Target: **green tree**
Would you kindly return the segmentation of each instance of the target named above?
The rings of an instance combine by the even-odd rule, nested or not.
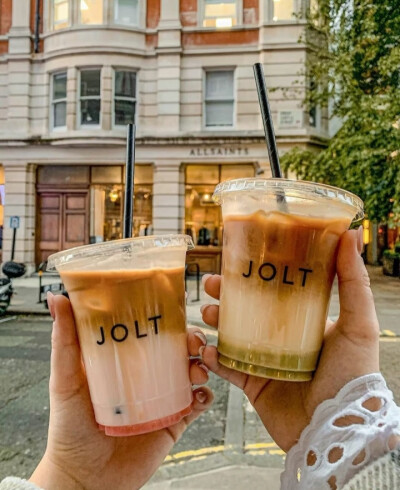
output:
[[[365,209],[370,219],[385,222],[391,212],[400,217],[400,0],[317,0],[314,12],[309,13],[305,34],[302,40],[307,46],[308,54],[305,76],[309,83],[305,101],[306,106],[330,107],[331,117],[338,117],[342,122],[341,127],[328,143],[327,147],[318,153],[296,148],[282,156],[283,167],[296,173],[299,178],[332,184],[349,190],[360,196],[365,201]]]

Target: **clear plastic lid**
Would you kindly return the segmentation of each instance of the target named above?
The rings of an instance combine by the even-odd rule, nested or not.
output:
[[[347,208],[355,221],[363,219],[364,215],[363,206],[363,202],[359,197],[352,193],[339,188],[323,184],[303,181],[284,179],[275,179],[246,178],[242,179],[231,180],[218,184],[213,195],[214,201],[219,204],[224,204],[224,202],[237,198],[242,200],[245,194],[252,198],[262,200],[269,196],[271,197],[280,196],[285,198],[289,206],[294,203],[298,204],[306,202],[318,202],[327,205],[336,203],[342,207]]]
[[[98,268],[124,268],[128,262],[130,266],[141,268],[151,267],[154,262],[165,262],[165,266],[175,266],[167,263],[169,259],[163,260],[161,256],[163,251],[174,249],[181,251],[186,251],[194,248],[192,238],[186,235],[172,235],[167,235],[139,237],[103,242],[98,244],[86,245],[69,249],[52,255],[48,259],[47,270],[57,269],[58,270],[72,270],[76,269],[83,270]]]

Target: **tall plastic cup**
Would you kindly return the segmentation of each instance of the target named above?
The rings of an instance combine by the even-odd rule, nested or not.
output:
[[[224,228],[218,347],[219,363],[242,372],[268,378],[302,381],[311,379],[317,363],[322,343],[334,276],[339,239],[353,221],[363,218],[363,203],[358,197],[341,189],[314,183],[281,179],[239,179],[218,184],[213,198],[222,205]]]
[[[184,273],[186,250],[194,247],[191,238],[182,234],[120,240],[74,248],[53,255],[49,258],[48,267],[57,269],[70,297],[96,420],[107,435],[114,436],[134,435],[154,431],[174,424],[191,411],[192,395],[187,351]]]

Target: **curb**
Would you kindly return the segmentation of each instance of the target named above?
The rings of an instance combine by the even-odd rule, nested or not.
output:
[[[4,316],[19,315],[25,315],[46,316],[50,316],[50,315],[49,311],[45,309],[45,310],[42,311],[38,310],[32,310],[28,308],[26,309],[15,309],[11,307],[5,312]]]

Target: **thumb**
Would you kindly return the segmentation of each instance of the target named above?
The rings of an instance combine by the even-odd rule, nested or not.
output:
[[[368,274],[361,255],[362,247],[362,226],[357,230],[352,230],[348,231],[342,236],[339,247],[337,261],[337,270],[339,285],[340,312],[339,323],[346,334],[353,334],[359,337],[375,338],[379,333],[379,326]]]
[[[52,334],[51,370],[50,381],[50,392],[53,394],[68,397],[80,390],[85,383],[85,376],[83,366],[81,359],[81,354],[72,310],[70,302],[67,298],[61,295],[54,296],[50,293],[47,298],[50,311],[54,320]]]

